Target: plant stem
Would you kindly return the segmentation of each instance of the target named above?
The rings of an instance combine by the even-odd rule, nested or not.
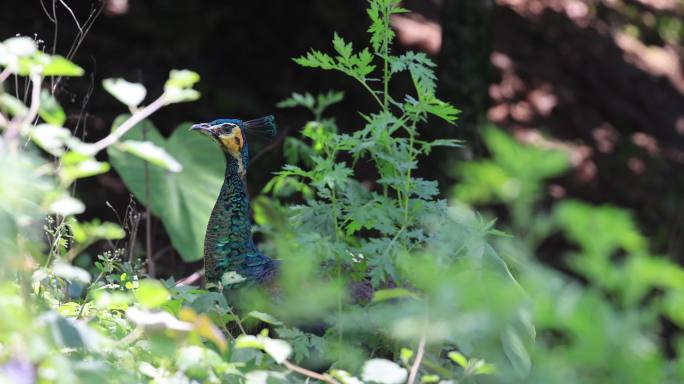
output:
[[[356,78],[373,97],[379,105],[381,108],[385,109],[383,102],[381,101],[370,86],[362,79],[357,77],[353,77]]]
[[[34,121],[38,114],[40,103],[40,95],[42,79],[41,75],[32,75],[31,78],[32,87],[31,102],[29,109],[25,117],[22,120],[19,115],[13,119],[9,124],[6,131],[5,136],[6,139],[9,144],[10,148],[14,148],[17,142],[17,140],[21,127]]]
[[[413,384],[415,381],[419,367],[423,358],[425,348],[426,340],[426,336],[427,335],[423,334],[420,339],[418,348],[415,360],[410,370],[409,377],[406,384]]]
[[[335,236],[335,240],[339,242],[339,234],[337,210],[337,204],[336,193],[334,185],[331,188],[331,199],[333,214],[333,220]],[[343,338],[343,329],[341,320],[342,312],[342,292],[340,291],[337,295],[337,306],[338,328],[338,341],[341,345]],[[341,285],[342,280],[342,264],[340,259],[340,255],[337,255],[336,260],[336,267],[337,281]]]
[[[2,72],[0,72],[0,84],[1,84],[10,76],[12,72],[9,66],[8,66],[4,68]]]
[[[144,161],[145,194],[146,216],[145,220],[146,228],[146,242],[147,264],[147,271],[149,276],[153,278],[155,277],[155,263],[152,251],[152,239],[151,216],[151,212],[150,208],[151,202],[151,193],[149,171],[149,165],[148,161]],[[147,133],[145,129],[143,129],[143,140],[147,140]]]
[[[385,32],[384,36],[383,47],[383,62],[384,60],[383,77],[384,88],[383,97],[383,109],[386,113],[388,111],[389,89],[388,85],[390,80],[388,64],[389,52],[389,34]],[[386,31],[390,29],[389,23],[389,18],[391,10],[391,5],[389,5],[387,9],[384,10],[383,20],[385,25]]]
[[[91,290],[89,288],[83,302],[79,309],[79,311],[76,317],[78,319],[80,319],[87,303],[88,298],[89,300]],[[100,273],[97,277],[89,286],[93,286],[98,283],[100,279],[104,276],[104,272],[100,272]]]
[[[88,149],[93,155],[115,143],[127,132],[139,123],[161,108],[165,105],[165,94],[162,95],[146,107],[132,115],[132,116],[107,136],[95,143],[90,145]]]
[[[311,378],[325,382],[331,384],[339,384],[339,382],[330,376],[326,374],[320,374],[316,372],[312,371],[296,365],[287,360],[283,360],[283,365],[290,370]]]

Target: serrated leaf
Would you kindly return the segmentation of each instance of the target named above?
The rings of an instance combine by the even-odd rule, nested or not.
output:
[[[327,70],[335,68],[335,62],[333,58],[328,55],[316,50],[312,50],[304,56],[299,57],[293,59],[297,64],[306,67],[319,68]]]
[[[333,40],[333,47],[341,57],[342,61],[349,60],[353,52],[352,43],[346,43],[343,38],[342,38],[336,33],[334,33]]]

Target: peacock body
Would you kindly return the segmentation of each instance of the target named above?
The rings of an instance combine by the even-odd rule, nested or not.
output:
[[[191,130],[196,130],[208,136],[222,148],[226,161],[225,178],[209,220],[204,243],[204,254],[205,276],[207,282],[221,282],[226,283],[226,279],[232,283],[238,282],[243,279],[247,281],[263,282],[271,280],[276,272],[277,266],[274,260],[262,254],[255,245],[251,232],[252,222],[249,215],[250,207],[246,184],[246,173],[249,157],[249,152],[245,133],[254,133],[270,136],[275,136],[275,124],[273,116],[267,116],[256,120],[244,121],[236,119],[220,119],[207,123],[193,125]]]

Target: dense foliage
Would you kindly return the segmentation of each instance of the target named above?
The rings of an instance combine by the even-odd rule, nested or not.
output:
[[[286,163],[252,204],[263,251],[283,261],[276,288],[230,290],[230,282],[205,289],[150,278],[152,255],[137,248],[141,216],[123,214],[122,223],[82,222],[75,217],[87,208],[72,192],[74,181],[108,171],[111,165],[95,157],[106,148],[110,162],[140,203],[162,220],[173,245],[188,262],[200,258],[203,231],[223,174],[220,151],[207,140],[189,134],[184,123],[166,140],[146,118],[167,104],[195,100],[200,96],[192,87],[200,78],[192,71],[172,71],[161,95],[144,107],[146,87],[120,79],[105,80],[103,87],[131,111],[112,122],[112,134],[95,143],[85,143],[64,126],[65,114],[42,80],[84,75],[82,69],[64,58],[39,52],[32,38],[16,37],[0,43],[0,84],[14,75],[30,93],[26,100],[3,89],[0,95],[0,126],[4,129],[0,149],[0,242],[3,246],[0,299],[0,382],[293,383],[311,381],[334,383],[581,382],[680,382],[684,377],[678,342],[665,346],[659,334],[664,321],[683,326],[684,271],[664,258],[650,254],[648,241],[640,234],[628,212],[612,207],[594,207],[578,201],[562,201],[544,209],[539,201],[547,179],[563,173],[569,164],[563,151],[523,146],[492,126],[481,129],[493,159],[459,164],[453,172],[462,180],[453,189],[451,202],[441,199],[438,183],[414,176],[423,156],[438,146],[459,147],[456,140],[423,140],[420,135],[439,119],[454,124],[459,110],[436,96],[435,64],[425,55],[411,52],[396,57],[390,49],[395,35],[389,25],[390,15],[404,12],[396,0],[372,0],[368,10],[370,47],[358,50],[335,33],[332,55],[314,49],[294,61],[302,66],[340,72],[364,87],[377,110],[360,116],[361,126],[341,132],[326,108],[345,101],[342,91],[323,94],[293,93],[279,108],[305,108],[312,114],[298,136],[285,139]],[[544,243],[559,235],[577,247],[564,261],[549,260],[557,269],[545,265]],[[489,205],[509,214],[508,227],[497,229],[493,213],[476,213],[468,204]],[[411,95],[393,95],[391,80],[405,75],[415,87]],[[373,166],[378,183],[364,182],[354,174],[360,161]],[[112,250],[94,256],[89,246],[105,240]]]

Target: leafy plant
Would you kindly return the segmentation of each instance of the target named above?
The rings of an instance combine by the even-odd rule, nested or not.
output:
[[[663,327],[658,319],[667,318],[681,327],[682,323],[679,309],[684,269],[663,257],[650,254],[648,241],[640,232],[628,211],[617,207],[593,205],[570,199],[556,203],[548,212],[540,207],[545,179],[560,175],[566,168],[566,154],[560,151],[537,148],[520,144],[503,132],[491,126],[482,131],[493,158],[461,165],[457,173],[463,180],[454,188],[454,198],[481,204],[504,203],[512,214],[509,221],[510,232],[518,236],[497,239],[497,248],[512,262],[521,283],[530,296],[538,334],[537,345],[532,349],[533,367],[530,378],[535,382],[676,382],[681,380],[681,350],[678,346],[677,357],[668,360],[663,352],[663,341],[656,334]],[[579,248],[552,261],[582,277],[584,283],[539,263],[533,255],[541,253],[538,247],[557,232]]]

